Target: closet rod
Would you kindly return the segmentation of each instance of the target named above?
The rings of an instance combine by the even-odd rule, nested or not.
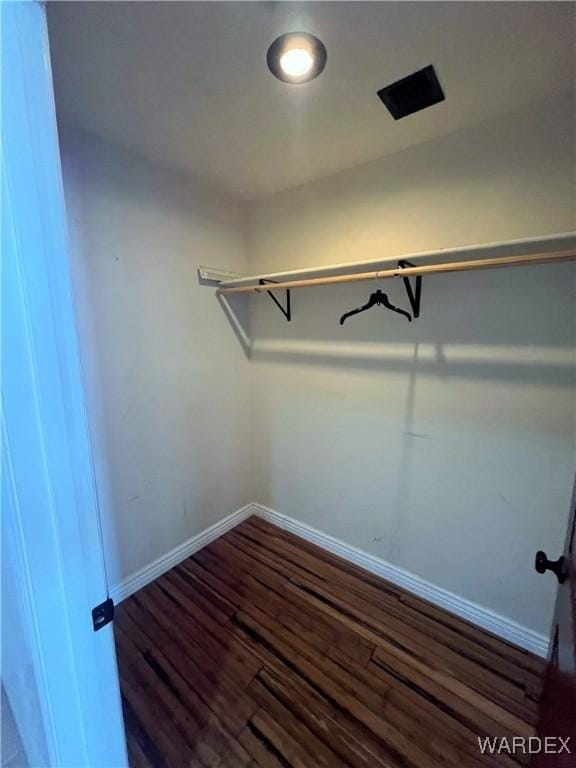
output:
[[[522,254],[533,254],[572,249],[576,248],[576,230],[545,236],[483,243],[425,251],[403,253],[399,256],[384,256],[374,259],[334,263],[261,274],[221,281],[221,288],[256,284],[262,279],[277,282],[283,282],[299,279],[316,278],[338,274],[348,274],[385,269],[401,260],[412,262],[431,263],[435,261],[466,260],[501,257]]]
[[[569,250],[534,254],[442,263],[348,274],[342,274],[316,278],[293,280],[263,285],[241,285],[229,287],[219,287],[216,292],[220,294],[226,294],[256,292],[256,293],[306,287],[337,284],[400,277],[406,277],[441,273],[488,269],[569,261],[576,259],[576,250]]]

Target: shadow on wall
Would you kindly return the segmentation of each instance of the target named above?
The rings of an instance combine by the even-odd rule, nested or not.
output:
[[[249,331],[250,329],[250,320],[249,305],[239,297],[235,295],[228,296],[216,294],[216,298],[226,317],[246,357],[249,357],[251,344]],[[202,277],[198,269],[198,282],[199,286],[216,290],[219,284],[217,280]]]
[[[416,342],[411,347],[403,346],[395,352],[385,345],[374,345],[368,349],[366,344],[358,347],[325,344],[320,348],[310,345],[293,346],[268,343],[256,343],[252,349],[251,358],[260,361],[356,368],[385,372],[390,371],[412,374],[434,375],[442,378],[457,377],[461,378],[515,381],[525,381],[528,376],[533,383],[543,383],[569,387],[574,383],[574,368],[569,356],[571,350],[560,350],[554,355],[544,355],[541,350],[523,356],[521,350],[510,348],[504,353],[518,359],[493,359],[494,348],[488,347],[481,350],[475,348],[479,355],[467,359],[465,348],[440,344],[423,346]]]
[[[536,266],[461,275],[432,276],[423,280],[421,316],[410,323],[403,317],[381,307],[375,307],[339,325],[340,314],[365,303],[377,282],[294,290],[292,296],[293,318],[289,324],[266,297],[260,295],[219,297],[220,302],[237,337],[247,355],[258,362],[365,369],[460,378],[542,383],[566,387],[574,386],[574,265]],[[387,293],[394,304],[409,311],[409,302],[400,281],[378,281],[377,287]],[[246,312],[248,302],[252,302],[251,313]]]
[[[246,301],[236,295],[226,296],[218,294],[217,298],[246,357],[250,357],[251,347],[249,316],[248,306]]]

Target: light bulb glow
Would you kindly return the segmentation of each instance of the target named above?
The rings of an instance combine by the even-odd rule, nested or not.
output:
[[[276,38],[270,45],[267,51],[266,58],[267,65],[271,73],[278,79],[283,82],[295,85],[301,85],[313,80],[322,73],[326,65],[327,55],[325,46],[318,38],[308,32],[290,32]]]
[[[291,77],[304,77],[312,68],[314,63],[314,59],[310,52],[303,48],[292,48],[283,53],[280,59],[280,66],[285,74]]]

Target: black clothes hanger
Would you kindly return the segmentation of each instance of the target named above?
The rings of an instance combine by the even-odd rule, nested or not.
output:
[[[364,312],[374,306],[379,305],[383,306],[404,316],[411,322],[412,318],[410,314],[392,304],[385,293],[378,289],[370,295],[368,302],[364,305],[348,312],[342,315],[340,319],[340,325],[344,324],[345,320],[354,315]]]

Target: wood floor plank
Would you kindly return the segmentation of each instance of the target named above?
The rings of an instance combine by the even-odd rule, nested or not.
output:
[[[243,553],[226,541],[219,541],[215,549],[227,563],[226,573],[221,573],[221,578],[233,584],[242,573],[247,591],[244,595],[250,599],[244,601],[247,612],[253,604],[290,628],[295,620],[299,623],[305,621],[307,630],[337,646],[352,658],[366,665],[374,646],[341,623],[310,609],[306,596],[291,588],[291,582],[285,578],[256,563]],[[215,557],[211,551],[196,554],[198,558],[210,568],[214,568]],[[250,575],[246,575],[248,568]]]
[[[347,764],[360,768],[384,767],[396,763],[391,758],[391,754],[377,738],[358,721],[346,717],[342,709],[333,701],[291,670],[276,665],[272,667],[265,666],[258,676],[258,680],[264,685],[311,730],[334,750]]]
[[[135,738],[131,730],[127,730],[126,735],[127,750],[129,763],[133,768],[153,768],[153,763],[151,763],[138,742]]]
[[[447,692],[443,695],[450,698],[454,695],[477,710],[477,717],[483,719],[488,718],[493,724],[500,723],[506,726],[507,731],[522,736],[533,736],[534,730],[531,724],[512,714],[507,710],[491,701],[450,674],[438,670],[422,662],[416,657],[409,654],[402,648],[380,636],[372,629],[362,624],[356,623],[346,615],[339,613],[338,610],[318,600],[313,595],[307,595],[310,602],[320,611],[336,617],[345,624],[354,625],[359,633],[377,646],[372,658],[377,659],[387,653],[399,663],[407,664],[414,672],[423,674],[425,679],[429,679],[428,685],[435,689],[439,686]]]
[[[314,580],[294,577],[292,583],[326,601],[342,613],[373,629],[379,634],[398,644],[413,655],[435,668],[453,673],[457,671],[459,678],[497,703],[504,704],[516,714],[527,718],[534,714],[526,700],[524,687],[516,683],[466,657],[461,656],[453,649],[416,631],[414,627],[399,620],[385,611],[371,605],[366,601],[355,595],[351,600],[349,594],[345,590],[332,586],[325,587]]]
[[[421,720],[428,723],[428,731],[431,737],[442,733],[448,743],[460,743],[464,748],[464,753],[469,751],[474,755],[478,755],[478,737],[498,735],[503,736],[510,736],[514,735],[505,727],[497,723],[466,703],[434,686],[427,680],[413,671],[400,667],[385,667],[372,661],[368,667],[368,672],[379,677],[393,689],[388,694],[385,710],[389,706],[405,710],[414,722]],[[508,764],[505,759],[499,758],[497,764]],[[490,765],[489,760],[483,756],[483,765]]]
[[[251,720],[252,727],[261,734],[274,748],[278,754],[282,756],[284,764],[298,768],[307,768],[310,764],[310,759],[314,760],[314,765],[327,768],[330,764],[325,761],[324,756],[316,752],[311,752],[296,740],[287,729],[285,722],[280,723],[267,712],[261,708]],[[334,762],[336,766],[343,765],[338,762]]]
[[[346,572],[356,577],[358,581],[356,588],[367,594],[376,605],[380,603],[379,595],[386,594],[385,602],[391,605],[390,596],[396,595],[404,605],[409,605],[422,616],[427,615],[434,623],[436,635],[441,626],[452,628],[458,637],[465,637],[480,647],[492,652],[496,658],[509,659],[516,671],[531,670],[541,684],[545,661],[483,630],[463,619],[447,612],[418,597],[410,594],[398,587],[361,569],[357,566],[342,559],[303,540],[288,532],[284,531],[257,517],[251,517],[233,531],[245,533],[255,528],[261,533],[276,539],[284,539],[289,543],[308,552]],[[260,536],[259,540],[265,552],[267,539]],[[354,591],[353,581],[350,585],[350,591]]]
[[[250,722],[239,736],[239,741],[249,754],[253,756],[255,763],[263,768],[289,768],[289,764],[286,761],[269,740]]]
[[[354,575],[367,585],[373,585],[378,592],[386,592],[390,598],[394,597],[398,598],[404,593],[401,588],[385,580],[334,554],[311,543],[256,516],[253,516],[244,521],[242,525],[235,528],[233,532],[240,532],[244,529],[257,528],[271,536],[285,540],[308,552],[318,559],[323,560],[335,566],[342,571]]]
[[[407,762],[416,766],[434,766],[438,764],[432,755],[426,754],[419,747],[381,717],[384,707],[385,699],[375,695],[363,682],[356,680],[348,671],[328,663],[323,663],[316,657],[310,654],[301,655],[291,645],[278,635],[274,634],[274,627],[270,626],[266,627],[254,621],[248,615],[241,615],[236,618],[240,627],[244,628],[249,636],[269,649],[315,688],[322,691],[328,700],[332,701],[350,717],[363,725],[383,742],[382,748],[395,754],[400,763]]]
[[[308,551],[297,545],[285,540],[259,533],[247,533],[244,530],[243,535],[252,539],[268,550],[281,558],[283,563],[289,566],[295,575],[306,577],[307,572],[341,586],[345,586],[352,592],[356,591],[360,594],[365,594],[375,602],[395,602],[399,599],[397,593],[390,593],[388,589],[377,589],[364,579],[354,575],[335,566],[323,559],[315,556]]]
[[[477,737],[481,730],[481,720],[474,719],[474,730],[470,729],[462,717],[459,703],[458,709],[451,709],[443,702],[441,706],[434,698],[418,688],[411,678],[401,680],[392,674],[385,674],[380,667],[376,674],[373,665],[369,664],[367,668],[358,670],[354,668],[354,673],[376,691],[385,691],[385,701],[382,715],[406,734],[415,736],[420,733],[422,742],[432,747],[434,738],[440,742],[442,752],[448,761],[453,745],[457,753],[466,752],[471,766],[476,764],[474,758],[478,758],[478,748]],[[486,767],[492,763],[484,757],[481,764]],[[384,688],[379,687],[384,683]]]
[[[288,708],[264,685],[260,679],[256,678],[250,685],[250,693],[260,704],[263,711],[277,722],[296,743],[310,754],[314,755],[318,764],[327,768],[344,768],[345,763],[330,747],[324,740],[317,737],[314,732],[308,728],[305,722],[295,716],[292,711]]]
[[[323,657],[307,645],[296,635],[287,630],[284,626],[265,616],[254,618],[251,614],[239,613],[235,618],[236,624],[268,647],[272,647],[282,659],[312,673],[312,678],[321,677],[324,682],[329,682],[375,711],[379,711],[383,703],[383,697],[374,691],[352,673],[330,659]]]
[[[181,738],[173,727],[169,712],[155,702],[153,690],[130,679],[128,675],[124,675],[121,685],[122,695],[125,700],[139,722],[141,727],[141,731],[145,732],[149,743],[154,743],[154,763],[162,766],[176,765],[180,755],[187,754],[187,749]]]
[[[248,764],[249,758],[201,698],[196,694],[163,653],[154,647],[148,648],[146,639],[141,637],[138,626],[126,612],[122,612],[119,618],[120,624],[115,631],[120,650],[119,661],[121,669],[127,666],[138,686],[145,687],[144,703],[148,698],[164,709],[151,721],[153,728],[162,727],[168,734],[172,742],[179,744],[177,765],[183,760],[195,765],[210,766],[217,764],[222,753],[231,749],[239,754],[238,764]],[[139,637],[140,649],[147,649],[140,655],[137,648],[128,649],[124,641],[129,637]],[[182,738],[188,744],[182,747]],[[125,684],[122,676],[121,685]]]
[[[306,569],[310,571],[310,562],[314,562],[317,566],[310,572],[317,573],[319,565],[323,564],[329,567],[329,572],[332,578],[337,574],[339,579],[346,579],[351,592],[358,590],[360,594],[368,595],[376,604],[393,604],[399,600],[403,591],[398,587],[361,569],[357,566],[334,555],[290,533],[279,529],[257,518],[250,518],[232,532],[236,535],[244,536],[254,544],[259,544],[264,550],[268,549],[269,537],[278,542],[283,542],[294,547],[313,558],[306,563]],[[299,560],[288,560],[285,567],[294,572],[299,570]],[[263,531],[260,527],[260,522],[269,527]],[[260,534],[254,537],[254,526]],[[352,578],[347,579],[347,575]]]
[[[200,607],[203,612],[219,624],[224,624],[234,614],[235,610],[233,606],[223,599],[220,599],[218,604],[200,593],[195,591],[194,596],[195,601]],[[191,591],[187,582],[176,568],[169,571],[158,580],[159,587],[160,586],[173,594],[178,594],[181,602],[186,602]]]
[[[174,752],[166,754],[170,763],[184,755],[197,765],[210,766],[215,760],[218,753],[214,751],[204,738],[202,742],[202,750],[194,751],[194,744],[202,729],[199,721],[193,717],[193,713],[180,706],[179,700],[172,687],[165,685],[164,681],[156,673],[148,660],[138,653],[128,634],[122,628],[116,627],[116,640],[122,662],[128,669],[131,676],[128,682],[125,677],[122,681],[122,686],[128,684],[127,695],[130,696],[130,686],[138,689],[146,695],[140,696],[137,704],[141,706],[153,700],[154,704],[150,716],[146,721],[148,728],[153,728],[150,737],[154,742],[158,740],[156,728],[162,729],[162,740],[169,739],[170,747]],[[124,627],[128,626],[123,618]]]
[[[144,755],[144,764],[161,768],[166,764],[166,758],[153,734],[149,734],[145,725],[146,717],[143,722],[131,705],[126,695],[126,691],[130,684],[122,680],[121,697],[130,766],[136,768],[140,755]],[[139,696],[144,699],[147,694],[143,693]],[[144,705],[145,701],[140,703]]]
[[[383,708],[380,713],[389,723],[405,735],[418,743],[427,745],[438,760],[444,764],[457,767],[461,764],[462,747],[474,741],[473,748],[477,750],[476,736],[466,729],[466,740],[454,739],[454,733],[461,721],[446,717],[443,723],[436,717],[423,717],[422,709],[411,702],[408,708],[399,707],[397,700],[391,706],[389,686],[385,685],[386,697],[383,701]],[[258,680],[273,688],[276,695],[283,700],[290,709],[297,708],[300,717],[309,727],[318,732],[317,724],[312,716],[314,709],[314,703],[322,709],[320,735],[327,738],[329,744],[334,745],[339,743],[333,731],[328,737],[325,731],[327,723],[333,718],[341,725],[345,722],[347,726],[347,738],[357,739],[364,745],[370,743],[368,730],[359,731],[357,727],[350,728],[351,721],[342,717],[342,710],[337,706],[331,706],[329,702],[315,697],[315,691],[305,684],[305,681],[292,675],[290,681],[298,687],[296,695],[286,701],[282,696],[282,688],[275,687],[273,683],[274,679],[283,679],[286,686],[286,678],[278,667],[270,669],[266,666],[258,676]],[[383,746],[381,742],[371,754],[369,764],[379,764],[374,756],[383,752]],[[373,674],[361,669],[366,676],[364,682],[382,682]],[[350,755],[346,754],[350,764],[355,765],[358,761],[350,760]],[[451,739],[442,741],[442,735],[449,735]],[[298,702],[307,702],[305,707],[299,706]],[[471,767],[475,763],[471,756],[469,762]],[[443,715],[435,710],[434,715]]]
[[[401,596],[401,602],[411,606],[417,606],[419,610],[433,617],[440,623],[456,628],[459,633],[474,640],[484,647],[492,649],[500,656],[508,659],[519,668],[531,671],[541,679],[546,665],[545,660],[537,657],[533,654],[479,628],[471,623],[411,594],[406,593]]]
[[[164,630],[169,631],[172,627],[180,625],[183,631],[179,633],[178,642],[184,645],[187,654],[209,675],[219,681],[224,674],[233,681],[242,689],[248,685],[260,669],[262,665],[254,655],[249,653],[238,644],[222,642],[222,631],[216,636],[204,631],[202,625],[191,616],[182,611],[178,603],[166,599],[165,593],[160,588],[153,584],[139,594],[138,599],[149,612],[154,615]]]
[[[518,756],[479,754],[478,736],[528,736],[533,734],[542,687],[543,661],[447,612],[255,516],[202,549],[118,606],[115,627],[129,760],[132,768],[199,766],[206,768],[291,768],[373,768],[514,768],[526,762]]]
[[[195,713],[211,712],[233,736],[239,733],[257,707],[244,692],[224,675],[217,681],[210,677],[188,654],[186,647],[180,644],[181,635],[177,632],[170,634],[161,627],[152,615],[138,604],[126,607],[134,624],[131,634],[148,660],[153,657],[177,687],[181,685],[181,679],[185,680],[189,687],[196,695],[192,701]],[[183,691],[190,699],[189,691]]]

